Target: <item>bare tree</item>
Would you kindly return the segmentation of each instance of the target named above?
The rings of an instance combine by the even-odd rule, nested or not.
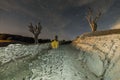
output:
[[[92,32],[95,32],[97,29],[97,22],[101,15],[102,14],[101,11],[99,11],[95,14],[93,13],[93,9],[89,8],[88,7],[88,12],[86,16],[86,18],[91,28]]]
[[[30,25],[27,27],[29,27],[29,31],[34,35],[35,44],[39,43],[38,42],[38,37],[41,32],[42,28],[41,24],[40,23],[39,21],[38,25],[33,26],[31,22]]]

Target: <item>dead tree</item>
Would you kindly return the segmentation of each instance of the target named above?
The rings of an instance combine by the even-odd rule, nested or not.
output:
[[[101,11],[99,11],[95,14],[93,13],[93,9],[89,8],[88,11],[87,16],[86,14],[86,18],[91,28],[92,32],[95,32],[97,29],[97,22],[101,15],[102,14]]]
[[[29,31],[33,34],[35,42],[35,44],[38,44],[38,37],[41,32],[42,28],[41,24],[40,23],[39,21],[38,25],[33,26],[31,22],[30,25],[27,27],[29,27]]]

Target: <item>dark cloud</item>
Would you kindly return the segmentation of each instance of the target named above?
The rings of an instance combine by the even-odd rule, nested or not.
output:
[[[118,19],[120,12],[119,10],[120,8],[119,4],[120,2],[119,0],[0,0],[0,32],[10,33],[21,34],[27,36],[31,36],[31,34],[27,31],[27,27],[31,21],[32,22],[35,24],[40,21],[43,27],[43,29],[40,37],[43,38],[51,38],[55,36],[53,35],[59,35],[61,39],[71,39],[75,36],[77,36],[82,33],[88,31],[90,31],[90,28],[85,18],[86,12],[88,7],[92,7],[96,10],[101,9],[104,13],[102,17],[99,22],[99,29],[106,29],[112,27],[112,25],[118,21]],[[111,15],[112,16],[114,16],[114,19],[110,20]],[[112,13],[111,11],[112,9]]]

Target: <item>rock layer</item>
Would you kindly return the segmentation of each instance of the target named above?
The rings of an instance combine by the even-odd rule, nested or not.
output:
[[[120,67],[119,69],[120,63],[120,34],[108,34],[106,35],[102,35],[98,36],[100,35],[94,36],[85,36],[83,35],[74,40],[72,44],[82,51],[82,55],[81,53],[79,59],[83,61],[87,66],[91,72],[92,73],[103,80],[119,80],[120,78]]]

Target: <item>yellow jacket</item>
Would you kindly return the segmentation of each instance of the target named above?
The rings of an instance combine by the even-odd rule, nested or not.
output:
[[[51,42],[51,47],[54,48],[54,49],[59,47],[59,41],[54,40],[54,41]]]

